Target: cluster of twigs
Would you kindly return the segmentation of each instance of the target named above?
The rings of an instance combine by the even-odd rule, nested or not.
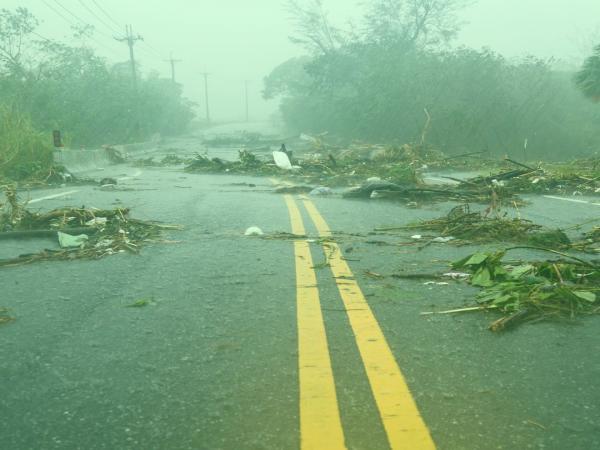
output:
[[[417,230],[431,231],[440,236],[454,238],[457,244],[466,241],[480,243],[498,241],[524,243],[547,246],[554,248],[562,248],[570,244],[569,239],[562,230],[548,230],[537,224],[521,218],[510,218],[505,215],[501,216],[493,213],[488,209],[482,212],[472,212],[468,204],[464,204],[453,208],[447,215],[436,219],[422,221],[418,223],[399,228],[406,230]]]
[[[46,212],[37,212],[29,210],[18,202],[14,189],[7,189],[5,195],[7,200],[5,204],[0,204],[0,239],[24,239],[42,237],[57,237],[59,232],[72,235],[84,235],[88,237],[79,247],[56,250],[45,250],[37,253],[20,255],[19,257],[0,261],[0,267],[4,267],[28,264],[38,261],[50,260],[97,259],[117,253],[127,252],[138,253],[145,243],[157,241],[164,229],[178,229],[179,227],[158,224],[139,220],[129,217],[129,209],[119,208],[112,210],[104,210],[80,208],[61,208]]]

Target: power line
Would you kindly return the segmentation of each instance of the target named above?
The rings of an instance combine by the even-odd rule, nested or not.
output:
[[[97,8],[111,21],[120,29],[122,28],[121,24],[112,17],[100,4],[98,4],[96,0],[92,0],[92,1]]]
[[[145,41],[141,41],[144,47],[140,47],[140,50],[145,51],[147,55],[161,59],[164,57],[164,53],[158,50]],[[122,27],[118,21],[101,6],[96,0],[91,0],[94,4],[106,17],[118,27],[119,34]],[[77,0],[99,20],[106,25],[108,24],[95,14],[82,0]],[[145,47],[149,48],[147,51]],[[151,54],[150,51],[154,53],[155,54]]]
[[[55,4],[59,6],[81,24],[84,25],[90,26],[90,24],[75,14],[63,5],[57,0],[53,0]],[[94,26],[94,31],[98,32],[101,35],[109,39],[112,39],[112,36],[106,34],[100,30],[95,27]]]
[[[55,4],[61,8],[82,25],[87,26],[92,26],[98,33],[107,38],[112,40],[114,37],[108,35],[87,22],[67,8],[59,0],[53,0]],[[157,60],[162,60],[163,57],[161,53],[138,36],[135,40],[141,40],[144,45],[154,52],[154,55],[144,47],[140,47],[140,50],[144,51],[148,56]],[[45,0],[42,0],[48,7],[73,27],[79,26],[76,24],[64,14]],[[90,9],[82,0],[78,0],[81,5],[85,7],[95,18],[101,21],[107,27],[109,25]],[[104,8],[101,7],[96,1],[92,0],[99,10],[103,12],[112,22],[117,23]],[[92,36],[89,37],[97,44],[105,49],[109,50],[113,54],[117,54],[114,49],[109,48]],[[132,37],[128,31],[126,31],[127,38],[121,39],[122,40],[126,40]],[[135,62],[132,56],[130,54],[130,58],[132,61],[132,65],[135,66]]]
[[[43,40],[48,42],[52,43],[55,42],[45,37],[34,31],[31,31],[31,35],[32,34]]]
[[[145,45],[154,52],[155,52],[155,54],[161,57],[162,57],[162,52],[161,52],[158,50],[157,50],[152,46],[145,41],[142,43]]]
[[[99,16],[87,5],[82,1],[84,0],[78,0],[79,3],[93,16],[108,29],[112,32],[116,30],[116,31],[120,32],[120,30],[113,25],[108,24],[106,21]]]
[[[67,23],[71,26],[73,27],[77,27],[77,24],[74,23],[62,13],[45,0],[41,0],[46,6],[60,17]],[[110,48],[106,46],[101,42],[96,39],[92,36],[90,36],[91,41],[92,40],[98,45],[111,53],[116,54],[115,50]]]

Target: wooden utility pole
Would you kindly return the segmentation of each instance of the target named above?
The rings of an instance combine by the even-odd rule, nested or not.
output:
[[[133,36],[132,25],[126,25],[126,32],[125,37],[115,37],[115,41],[116,40],[120,42],[125,42],[128,44],[130,52],[130,60],[132,75],[133,84],[135,89],[137,90],[137,78],[136,65],[134,53],[134,46],[136,42],[144,38],[138,34],[137,36]]]
[[[249,95],[248,90],[249,80],[245,80],[244,82],[245,86],[245,114],[246,122],[249,122]]]
[[[210,114],[209,105],[208,84],[208,75],[210,74],[205,72],[200,75],[203,75],[204,79],[205,102],[206,112],[206,119],[207,123],[210,123]]]
[[[170,58],[170,59],[165,61],[165,62],[169,62],[171,65],[171,69],[172,81],[174,85],[176,83],[175,70],[175,64],[179,62],[182,62],[182,60],[178,60],[173,58],[173,53],[171,53]]]

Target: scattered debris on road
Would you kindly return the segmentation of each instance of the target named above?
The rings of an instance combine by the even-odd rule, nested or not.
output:
[[[259,227],[254,226],[247,228],[247,229],[244,234],[246,236],[262,236],[265,234],[264,233]]]
[[[495,332],[502,331],[523,323],[546,320],[568,319],[573,320],[578,316],[596,314],[600,313],[600,266],[595,262],[587,261],[574,256],[547,249],[530,247],[536,250],[548,251],[559,257],[555,260],[537,261],[503,261],[508,251],[521,246],[492,253],[486,252],[478,252],[453,263],[452,268],[467,271],[470,275],[468,281],[471,285],[483,289],[477,296],[478,307],[452,310],[458,312],[492,309],[502,312],[503,316],[490,324],[489,329]]]
[[[379,228],[375,231],[410,230],[431,231],[436,233],[437,239],[441,238],[452,237],[453,243],[460,245],[468,243],[509,242],[528,243],[532,245],[539,245],[556,249],[568,247],[571,243],[566,234],[560,230],[548,230],[528,220],[520,218],[510,218],[505,215],[492,217],[486,211],[472,212],[468,203],[452,208],[446,216],[431,220],[425,220],[415,224],[394,228]],[[422,235],[415,235],[421,239]]]
[[[0,325],[7,324],[12,322],[15,321],[15,317],[10,316],[8,310],[5,308],[0,308]]]
[[[129,209],[123,208],[104,210],[80,208],[61,208],[46,212],[33,212],[18,202],[15,190],[8,187],[5,192],[6,202],[0,204],[0,238],[24,239],[50,236],[58,238],[62,248],[58,250],[46,250],[33,254],[25,254],[13,259],[0,260],[0,267],[17,266],[45,260],[71,260],[85,258],[99,259],[106,256],[124,252],[138,253],[143,245],[150,242],[158,242],[163,230],[181,229],[177,226],[165,225],[129,218]]]

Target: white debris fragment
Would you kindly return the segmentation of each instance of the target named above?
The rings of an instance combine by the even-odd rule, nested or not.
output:
[[[264,233],[259,227],[253,226],[251,227],[249,227],[245,232],[245,236],[260,236],[264,235]]]
[[[310,193],[311,196],[315,196],[332,195],[333,193],[332,189],[328,187],[325,187],[321,186],[312,190]]]
[[[450,272],[442,274],[444,277],[448,277],[454,279],[465,279],[470,277],[470,274],[462,272]]]
[[[279,151],[275,151],[271,154],[273,154],[273,158],[276,165],[280,168],[284,170],[292,170],[293,168],[288,156],[285,152]]]
[[[105,225],[107,222],[107,218],[105,217],[96,217],[87,222],[86,223],[87,226],[101,225]]]
[[[59,244],[61,248],[73,248],[82,247],[89,239],[88,235],[83,234],[76,236],[70,235],[59,231],[58,233]]]
[[[456,239],[455,238],[450,236],[448,237],[438,237],[433,239],[432,242],[439,243],[446,243]]]
[[[418,240],[422,239],[422,235],[417,234],[412,236],[411,235],[411,239]]]

